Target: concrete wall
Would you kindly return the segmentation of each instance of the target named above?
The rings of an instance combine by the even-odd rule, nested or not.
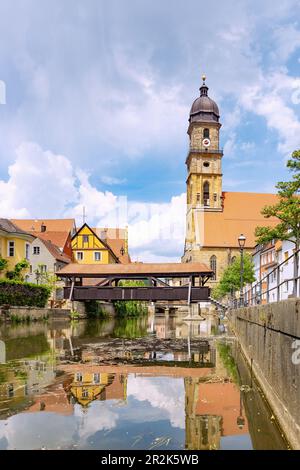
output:
[[[300,299],[290,299],[276,303],[232,310],[227,315],[240,343],[243,352],[250,364],[252,362],[253,371],[278,420],[293,448],[300,449],[300,314]]]
[[[29,317],[32,320],[42,320],[46,318],[69,318],[70,314],[70,309],[52,309],[48,308],[26,307],[7,307],[9,308],[0,307],[0,318],[4,320],[9,321],[11,316],[14,316],[20,319],[25,319]]]

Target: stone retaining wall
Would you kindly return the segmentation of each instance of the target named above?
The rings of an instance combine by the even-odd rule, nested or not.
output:
[[[0,316],[3,320],[10,321],[11,317],[18,319],[25,319],[30,318],[30,320],[42,320],[48,318],[61,318],[65,319],[70,317],[70,309],[58,309],[30,307],[10,307],[2,306],[0,309]]]
[[[285,301],[238,309],[229,311],[228,316],[230,322],[240,343],[243,352],[250,364],[252,362],[253,371],[277,418],[293,448],[300,449],[300,299],[290,299]]]

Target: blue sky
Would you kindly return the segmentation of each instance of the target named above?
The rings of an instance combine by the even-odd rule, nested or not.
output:
[[[126,196],[132,251],[137,259],[167,259],[175,259],[182,255],[184,226],[185,160],[188,146],[187,131],[189,108],[199,93],[200,77],[205,71],[210,96],[217,101],[221,114],[221,144],[224,149],[223,168],[224,190],[272,192],[277,181],[288,177],[283,163],[291,151],[300,146],[300,8],[299,1],[284,0],[274,6],[274,2],[267,0],[236,1],[170,0],[155,2],[148,0],[87,0],[43,0],[2,0],[0,7],[0,79],[6,87],[6,104],[0,104],[0,216],[54,217],[75,216],[79,222],[83,204],[86,208],[89,223],[101,225],[115,222],[112,214],[120,204],[120,196]],[[157,225],[162,217],[169,228],[174,223],[179,226],[176,237],[162,239]],[[176,213],[178,218],[172,222],[170,215]]]

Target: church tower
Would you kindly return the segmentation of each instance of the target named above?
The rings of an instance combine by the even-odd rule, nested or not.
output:
[[[202,244],[201,237],[201,233],[204,229],[203,224],[205,212],[221,212],[223,207],[222,190],[222,173],[221,162],[223,154],[219,147],[219,133],[221,125],[219,121],[220,116],[218,106],[208,95],[208,88],[205,82],[207,77],[202,76],[203,83],[200,89],[200,96],[194,102],[190,111],[188,132],[189,138],[189,149],[186,161],[188,174],[187,179],[187,220],[185,250],[183,261],[198,261],[199,251]]]

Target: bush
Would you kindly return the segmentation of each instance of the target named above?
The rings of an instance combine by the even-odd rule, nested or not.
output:
[[[51,290],[48,286],[32,284],[14,280],[0,279],[0,305],[22,306],[45,307],[46,304],[51,292]]]
[[[137,317],[145,315],[149,312],[147,306],[144,302],[138,301],[113,301],[114,306],[118,317]],[[131,280],[127,281],[121,280],[118,284],[119,286],[128,287],[137,287],[146,285],[144,281],[133,281]]]
[[[143,303],[139,301],[115,301],[113,302],[117,316],[122,317],[138,317],[144,315],[146,315],[148,312],[147,306]]]

